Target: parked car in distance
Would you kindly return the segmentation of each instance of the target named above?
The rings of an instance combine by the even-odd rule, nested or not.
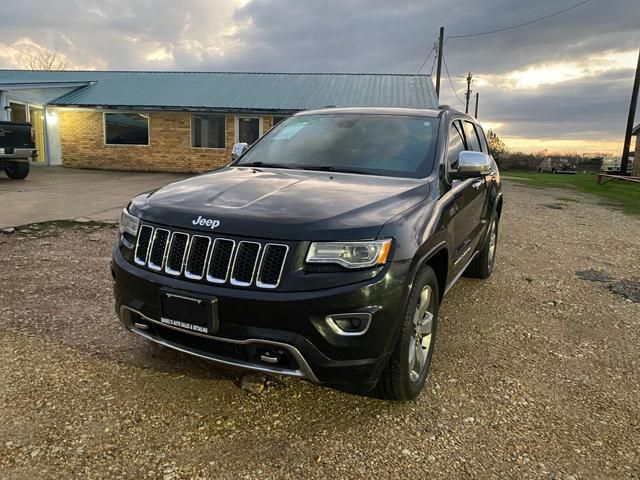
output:
[[[562,158],[545,158],[538,167],[537,171],[540,172],[555,173],[572,174],[576,174],[576,167],[570,163],[568,159]]]
[[[31,123],[24,123],[0,121],[0,169],[3,169],[9,178],[16,179],[23,179],[27,177],[30,169],[30,160],[38,155],[35,146],[35,133]]]
[[[610,156],[608,157],[604,157],[602,161],[602,165],[600,171],[604,173],[616,174],[621,172],[621,157],[615,156]],[[627,167],[627,172],[631,174],[634,158],[633,156],[629,156]]]
[[[122,213],[119,233],[113,252],[112,271],[116,309],[125,328],[153,342],[200,357],[260,371],[294,376],[358,393],[376,389],[380,397],[397,400],[415,399],[425,383],[435,345],[439,308],[444,296],[462,275],[486,279],[493,271],[503,199],[497,165],[489,154],[485,134],[475,119],[454,109],[443,107],[434,110],[397,108],[332,108],[299,113],[281,122],[251,146],[234,146],[235,159],[229,166],[134,197]]]

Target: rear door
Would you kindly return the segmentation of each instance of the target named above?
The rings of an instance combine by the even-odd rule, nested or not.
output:
[[[467,211],[465,216],[469,224],[469,240],[473,247],[475,247],[480,238],[480,234],[484,231],[486,220],[485,212],[487,205],[488,194],[486,177],[478,177],[471,182],[470,187],[467,188],[465,194],[467,197]],[[477,131],[479,127],[470,121],[464,120],[463,122],[465,138],[467,146],[467,150],[487,153],[489,152],[483,151],[483,144],[481,137]]]

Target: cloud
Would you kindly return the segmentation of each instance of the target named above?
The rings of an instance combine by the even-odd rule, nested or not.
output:
[[[532,3],[513,0],[461,0],[452,3],[448,0],[320,0],[309,2],[297,0],[184,0],[178,3],[173,0],[59,0],[55,2],[44,0],[4,0],[0,20],[1,40],[12,43],[22,38],[61,52],[72,67],[108,69],[146,69],[340,72],[416,72],[432,46],[440,26],[445,26],[447,35],[481,32],[519,23],[570,6],[574,0],[540,0]],[[578,8],[535,24],[494,35],[446,40],[445,56],[458,96],[463,97],[466,72],[472,71],[476,77],[471,89],[480,91],[480,118],[501,125],[499,131],[510,138],[554,138],[590,142],[619,141],[624,127],[636,50],[640,41],[635,0],[594,0]],[[9,47],[0,48],[0,67],[18,67],[21,59]],[[442,102],[458,104],[447,78],[442,79]],[[425,64],[425,72],[431,71],[431,60]]]

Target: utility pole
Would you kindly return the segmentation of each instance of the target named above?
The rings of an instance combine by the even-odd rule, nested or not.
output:
[[[471,86],[472,76],[471,72],[469,72],[467,78],[466,77],[467,82],[466,101],[465,113],[468,113],[469,109],[469,105],[471,93],[470,84]]]
[[[441,74],[443,54],[444,34],[444,27],[440,27],[438,46],[437,72],[436,81],[436,93],[438,97],[439,102],[440,92]]]
[[[479,92],[476,92],[475,101],[475,115],[474,115],[477,120],[478,117],[478,112],[479,96]]]
[[[640,85],[640,48],[639,50],[638,61],[636,69],[635,78],[632,92],[631,101],[627,123],[621,163],[620,174],[623,175],[627,175],[629,151],[630,151],[631,135],[633,128],[633,123],[635,118],[636,108],[638,101],[638,96]],[[638,159],[634,159],[634,163],[640,160]]]

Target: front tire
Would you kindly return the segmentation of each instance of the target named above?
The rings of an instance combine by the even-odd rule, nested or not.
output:
[[[439,287],[436,275],[432,268],[425,265],[417,274],[408,300],[399,337],[389,360],[378,382],[376,389],[379,396],[384,399],[406,401],[415,399],[424,385],[431,363],[435,342],[439,305]]]
[[[14,179],[23,179],[27,177],[30,170],[30,166],[29,162],[7,162],[4,168],[5,172],[9,178]]]

